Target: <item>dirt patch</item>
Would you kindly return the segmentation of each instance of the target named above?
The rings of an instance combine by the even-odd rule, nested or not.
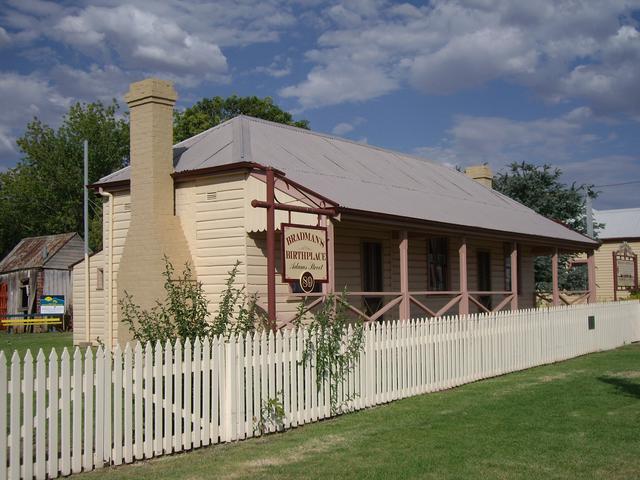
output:
[[[538,378],[540,384],[541,383],[547,383],[552,382],[557,380],[561,380],[566,378],[570,375],[567,373],[557,373],[559,374],[550,375],[546,375]]]
[[[283,465],[302,461],[309,456],[320,454],[326,452],[337,445],[343,444],[346,440],[343,436],[335,435],[329,435],[309,440],[299,445],[284,452],[280,455],[276,457],[268,457],[247,461],[240,464],[236,470],[223,477],[228,480],[238,478],[249,476],[256,473],[260,469]]]
[[[624,378],[629,379],[633,379],[640,378],[640,371],[635,371],[631,370],[633,371],[611,372],[606,372],[604,376],[611,377]]]

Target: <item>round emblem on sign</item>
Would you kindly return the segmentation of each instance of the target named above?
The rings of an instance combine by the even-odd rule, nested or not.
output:
[[[304,293],[310,293],[314,290],[315,281],[311,273],[307,271],[301,274],[300,281],[300,287]]]

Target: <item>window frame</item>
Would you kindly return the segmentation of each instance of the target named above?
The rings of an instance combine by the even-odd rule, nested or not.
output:
[[[426,242],[427,256],[427,291],[449,291],[451,278],[450,271],[450,245],[448,237],[428,237]],[[442,263],[434,261],[434,257],[432,245],[434,241],[438,242],[440,247],[444,246],[440,252],[445,252],[435,255],[440,255],[445,260]],[[437,281],[433,277],[436,271],[432,269],[432,265],[435,269],[439,266],[442,267],[442,285],[437,285]]]
[[[103,291],[104,289],[104,268],[102,267],[97,267],[96,270],[96,291]]]
[[[476,251],[477,283],[477,287],[478,291],[487,292],[492,291],[492,283],[491,255],[491,251],[487,249],[479,249]],[[485,256],[488,261],[487,266],[487,270],[488,276],[485,278],[488,282],[488,288],[482,288],[481,281],[481,266],[480,259]]]

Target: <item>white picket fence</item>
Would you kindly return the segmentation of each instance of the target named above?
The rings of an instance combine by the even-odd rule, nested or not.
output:
[[[47,360],[41,350],[34,361],[29,351],[22,362],[15,351],[8,366],[4,353],[0,353],[0,430],[7,433],[0,437],[0,479],[45,479],[192,449],[202,446],[254,437],[257,417],[268,399],[279,398],[285,408],[284,429],[330,417],[328,384],[317,388],[314,366],[301,364],[305,330],[299,330],[261,336],[190,343],[161,346],[128,345],[110,352],[103,349],[57,353],[53,350]],[[486,378],[607,349],[640,340],[640,302],[624,302],[565,307],[376,324],[365,328],[365,347],[359,361],[338,390],[345,411],[361,409],[405,397],[440,390]],[[588,329],[588,316],[595,316],[595,329]]]

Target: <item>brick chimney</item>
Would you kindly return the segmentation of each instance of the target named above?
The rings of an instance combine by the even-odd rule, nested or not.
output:
[[[490,189],[492,188],[493,176],[491,169],[488,165],[477,165],[465,168],[465,174],[470,177],[477,182]]]
[[[118,269],[118,299],[123,299],[125,291],[132,295],[134,302],[144,308],[150,308],[165,297],[164,284],[164,254],[168,257],[179,275],[187,261],[193,266],[190,251],[178,217],[174,216],[174,184],[171,175],[173,171],[173,109],[177,95],[172,83],[157,79],[148,79],[131,84],[125,98],[130,110],[130,167],[131,219]],[[118,341],[122,344],[131,338],[127,325],[118,322]]]

